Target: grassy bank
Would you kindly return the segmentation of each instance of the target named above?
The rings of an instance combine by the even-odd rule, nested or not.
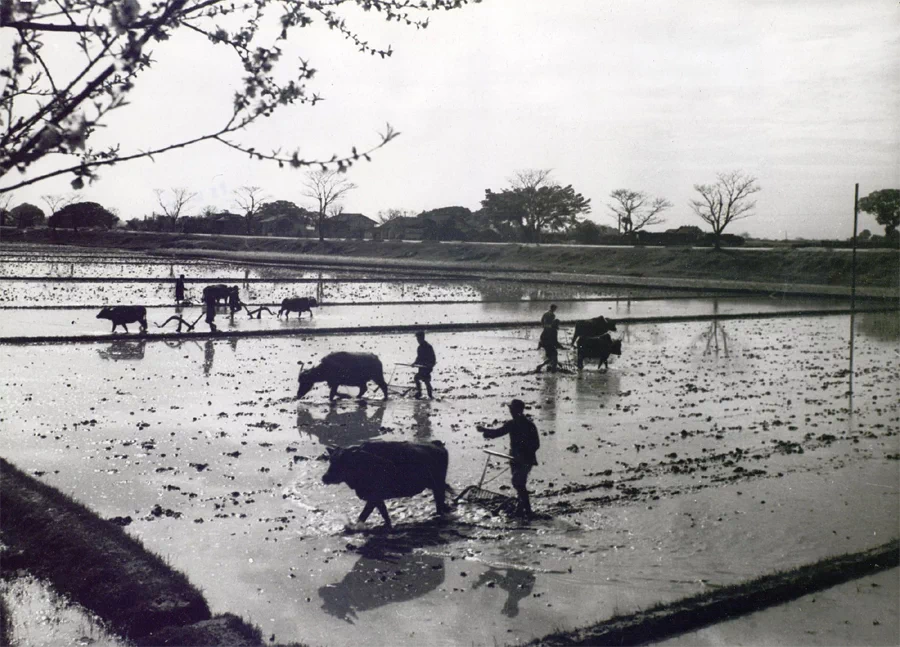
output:
[[[530,646],[562,647],[597,645],[641,645],[655,642],[803,597],[808,594],[825,589],[880,571],[896,567],[900,564],[900,541],[896,540],[866,551],[836,557],[788,571],[776,573],[736,585],[724,587],[710,592],[636,613],[617,617],[582,629],[552,634],[527,644]]]
[[[336,263],[342,261],[358,263],[371,259],[390,265],[442,264],[448,267],[528,270],[644,277],[711,279],[729,281],[850,286],[852,271],[852,254],[846,251],[789,249],[753,250],[725,250],[653,247],[622,248],[596,247],[528,246],[514,244],[492,245],[464,243],[418,243],[298,239],[129,232],[125,231],[75,233],[70,231],[30,230],[24,233],[6,229],[3,236],[3,242],[57,243],[148,251],[163,249],[188,251],[213,250],[236,252],[261,252],[322,257]],[[868,250],[857,255],[857,285],[896,288],[900,285],[900,254],[895,250]]]
[[[168,625],[183,625],[211,618],[210,612],[202,594],[178,573],[128,535],[118,526],[102,519],[57,490],[32,478],[0,458],[0,492],[2,499],[0,511],[0,536],[9,548],[3,559],[3,571],[22,569],[53,583],[54,588],[109,622],[117,632],[129,637],[140,636]]]

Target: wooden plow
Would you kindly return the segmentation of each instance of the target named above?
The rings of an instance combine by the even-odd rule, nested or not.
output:
[[[496,512],[504,512],[511,513],[515,510],[517,503],[515,498],[484,488],[487,471],[493,457],[509,460],[515,460],[512,456],[494,451],[484,449],[483,452],[487,455],[484,467],[478,484],[467,486],[454,500],[455,504],[464,499],[469,502]],[[511,468],[507,467],[486,481],[489,483],[507,472]]]
[[[395,363],[389,378],[387,381],[387,385],[389,393],[402,397],[406,396],[415,389],[415,384],[408,384],[404,386],[394,384],[393,382],[395,373],[398,366],[405,367],[418,368],[418,366],[414,364],[399,363]]]

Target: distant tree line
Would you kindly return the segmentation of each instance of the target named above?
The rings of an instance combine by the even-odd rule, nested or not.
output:
[[[714,183],[694,185],[697,197],[688,202],[692,213],[710,228],[706,232],[696,225],[651,232],[648,227],[663,225],[665,213],[674,206],[669,200],[638,190],[622,188],[610,192],[607,216],[615,222],[615,227],[597,223],[584,217],[592,211],[591,201],[571,186],[554,182],[550,169],[518,170],[501,190],[487,189],[480,209],[473,211],[463,206],[449,206],[417,213],[396,207],[379,212],[376,220],[362,214],[345,212],[341,200],[356,187],[342,172],[319,169],[308,171],[300,194],[309,200],[311,209],[283,199],[270,199],[259,186],[243,186],[233,192],[232,206],[225,210],[208,205],[195,215],[188,215],[198,194],[183,187],[154,190],[158,209],[148,216],[129,219],[123,226],[129,230],[204,234],[402,240],[550,243],[723,246],[740,246],[745,238],[725,231],[733,223],[755,215],[755,196],[761,189],[756,178],[740,171],[718,174]],[[0,203],[3,226],[67,228],[110,228],[120,226],[117,214],[94,202],[75,202],[72,196],[41,196],[50,214],[28,202],[10,209],[8,193]],[[874,236],[866,229],[856,239],[865,246],[896,245],[900,223],[900,190],[886,189],[873,192],[859,201],[860,210],[872,214],[885,228],[885,237]]]

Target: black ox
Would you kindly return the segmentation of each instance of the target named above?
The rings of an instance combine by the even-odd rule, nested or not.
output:
[[[446,482],[448,463],[448,452],[439,440],[428,443],[416,443],[401,441],[371,441],[346,448],[328,448],[329,467],[322,479],[325,484],[345,483],[366,503],[358,519],[358,523],[365,522],[373,510],[378,509],[388,530],[392,525],[384,500],[395,498],[415,496],[427,489],[432,490],[438,515],[448,510],[444,495],[450,487]]]
[[[127,334],[127,323],[139,323],[141,327],[142,332],[146,332],[148,326],[146,316],[146,308],[143,306],[109,306],[101,309],[96,318],[109,320],[113,323],[112,332],[114,333],[120,324]]]
[[[233,294],[238,294],[239,290],[238,286],[228,286],[224,284],[207,285],[202,291],[203,299],[203,303],[208,304],[211,299],[216,301],[217,306],[221,302],[228,302],[231,298]]]
[[[602,316],[590,319],[576,322],[571,344],[576,345],[578,339],[582,337],[599,337],[611,331],[617,331],[616,326],[614,321]]]
[[[622,339],[613,339],[609,333],[596,337],[580,337],[577,344],[577,363],[578,369],[583,369],[584,359],[598,359],[598,370],[602,364],[608,369],[608,359],[611,354],[620,356],[622,349]]]
[[[384,398],[388,398],[387,384],[384,378],[382,364],[379,358],[371,353],[341,352],[328,353],[314,368],[303,370],[302,364],[298,380],[299,384],[296,398],[301,398],[309,392],[317,382],[326,382],[330,389],[329,400],[339,397],[350,397],[336,392],[340,385],[357,386],[360,390],[357,397],[361,398],[366,391],[369,380],[374,381],[383,392]]]
[[[295,297],[291,298],[286,298],[282,301],[281,308],[277,316],[279,317],[286,312],[286,318],[288,318],[291,312],[297,312],[300,319],[302,312],[307,311],[313,316],[312,307],[318,307],[318,303],[316,299],[311,297]]]

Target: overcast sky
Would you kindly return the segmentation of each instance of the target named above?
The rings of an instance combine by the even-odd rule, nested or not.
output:
[[[591,220],[610,225],[608,193],[619,188],[642,190],[675,203],[661,229],[687,224],[704,225],[688,208],[694,184],[713,182],[717,172],[740,169],[759,178],[757,216],[734,224],[731,232],[773,237],[850,237],[855,181],[863,195],[881,188],[900,188],[900,4],[894,0],[723,1],[487,0],[456,11],[434,13],[427,31],[384,24],[360,12],[347,13],[349,23],[376,45],[393,45],[394,56],[385,60],[358,53],[352,44],[320,26],[298,32],[285,58],[305,57],[319,71],[311,87],[327,99],[315,107],[290,106],[240,138],[262,150],[299,147],[303,156],[328,157],[373,144],[387,121],[403,134],[348,175],[360,187],[346,197],[345,210],[371,216],[387,208],[419,210],[455,205],[478,209],[486,188],[503,189],[516,169],[550,168],[557,183],[570,184],[592,202]],[[226,50],[187,34],[154,47],[155,67],[140,80],[131,105],[117,113],[102,136],[118,138],[126,147],[149,148],[219,125],[227,115],[240,68]],[[269,197],[311,206],[302,196],[302,172],[251,160],[220,145],[206,144],[101,171],[101,180],[81,191],[81,198],[117,208],[123,220],[154,212],[156,188],[185,187],[198,193],[188,212],[197,214],[203,207],[234,208],[233,189],[259,185]],[[19,190],[12,201],[40,203],[41,194],[67,192],[69,178]],[[882,230],[870,216],[861,215],[860,229]]]

